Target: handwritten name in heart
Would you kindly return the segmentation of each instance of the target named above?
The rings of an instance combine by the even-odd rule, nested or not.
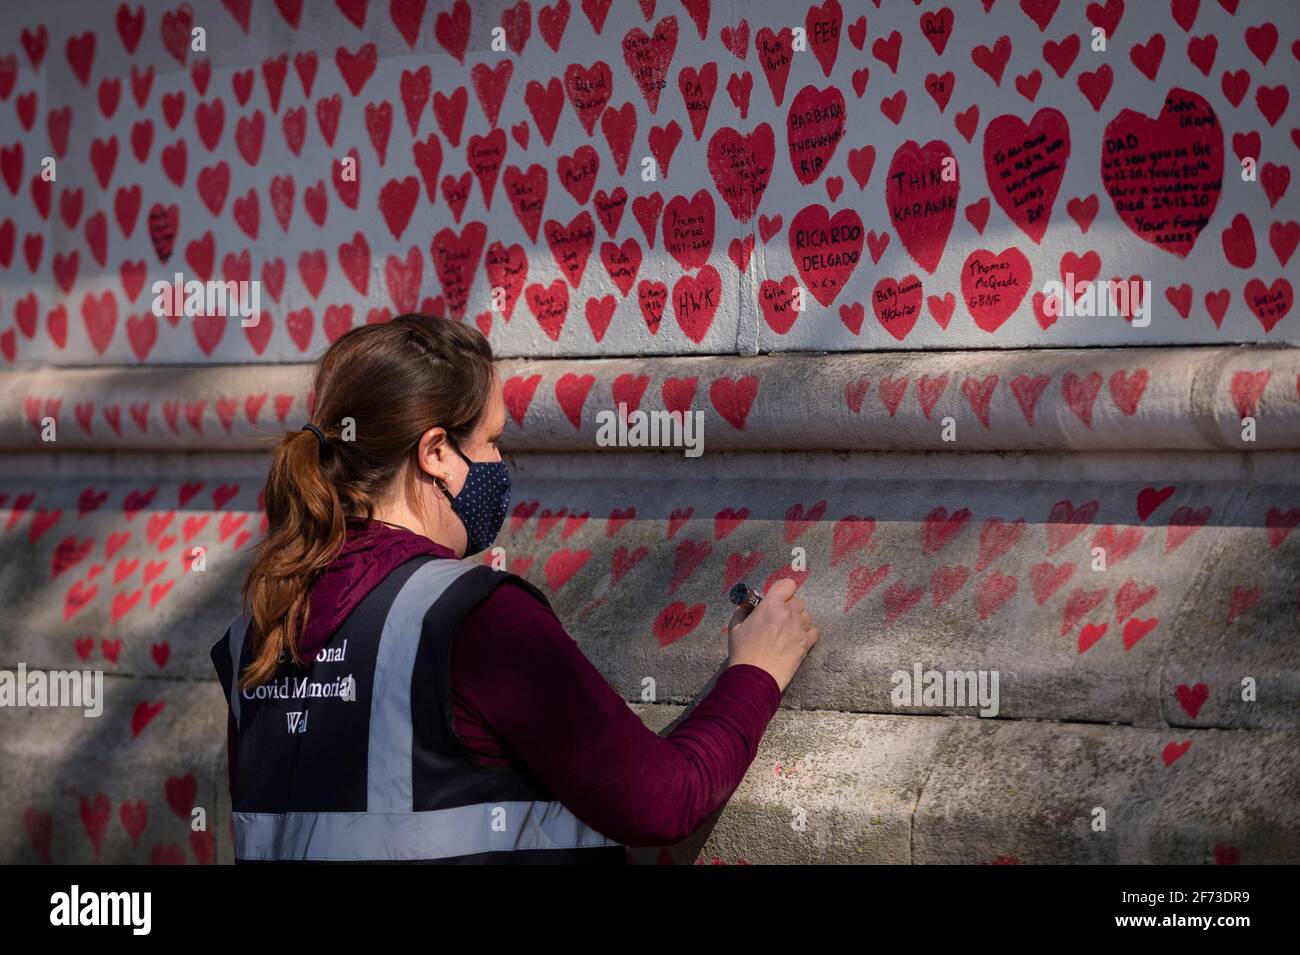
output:
[[[1152,118],[1127,108],[1106,126],[1102,142],[1101,173],[1103,184],[1122,221],[1140,238],[1176,256],[1186,258],[1210,220],[1221,196],[1224,165],[1223,131],[1215,111],[1201,95],[1177,87],[1169,92],[1159,116]]]

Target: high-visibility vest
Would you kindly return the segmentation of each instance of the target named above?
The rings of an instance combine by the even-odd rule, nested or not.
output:
[[[236,618],[211,653],[237,727],[232,799],[235,860],[242,862],[627,863],[625,847],[581,822],[524,767],[493,767],[475,763],[452,727],[451,642],[462,619],[506,579],[518,583],[549,607],[547,597],[520,576],[464,560],[421,555],[398,566],[363,599],[305,668],[284,659],[274,678],[256,687],[236,690],[234,678],[252,659],[248,611]]]

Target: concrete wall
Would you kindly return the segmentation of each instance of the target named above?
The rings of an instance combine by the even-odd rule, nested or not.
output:
[[[415,307],[477,324],[503,357],[515,505],[500,543],[508,566],[543,587],[585,652],[651,727],[668,727],[726,659],[727,587],[794,575],[823,632],[732,803],[687,844],[633,853],[637,862],[1294,862],[1300,860],[1300,366],[1295,297],[1298,29],[1287,2],[1170,4],[908,4],[625,2],[542,5],[447,2],[24,4],[3,0],[0,50],[0,600],[12,623],[0,633],[0,667],[104,669],[106,712],[0,708],[0,860],[192,862],[229,860],[223,702],[206,655],[228,621],[263,518],[259,497],[268,444],[310,412],[310,361],[346,328]],[[153,315],[151,284],[174,275],[261,280],[259,318]],[[1149,280],[1149,317],[1045,315],[1044,283],[1068,273]],[[899,705],[890,675],[915,667],[998,672],[1000,712]],[[598,414],[627,408],[692,413],[705,452],[602,445]],[[1184,160],[1187,227],[1149,232],[1111,194]],[[971,283],[980,275],[1007,278],[995,304]],[[361,173],[356,192],[335,177],[353,150]],[[783,31],[803,27],[810,47],[786,50]],[[1019,171],[1009,153],[1027,141],[1039,152]],[[192,807],[208,810],[208,831],[190,832]],[[205,549],[206,570],[188,571],[193,547]],[[181,41],[203,26],[204,53]],[[807,243],[833,226],[831,248]]]

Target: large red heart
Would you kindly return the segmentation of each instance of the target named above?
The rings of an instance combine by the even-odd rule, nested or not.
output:
[[[707,162],[717,190],[736,219],[741,223],[748,222],[756,211],[769,182],[773,166],[775,146],[773,129],[768,123],[761,123],[745,136],[729,126],[717,130],[709,141]]]
[[[891,219],[905,248],[915,261],[930,274],[934,273],[944,252],[955,219],[960,182],[956,164],[944,162],[953,157],[953,150],[940,140],[932,140],[923,147],[912,139],[899,146],[891,161],[886,180],[886,200]],[[951,178],[945,178],[945,169],[951,169]]]
[[[697,344],[701,343],[711,326],[720,303],[721,289],[721,276],[713,266],[705,265],[696,276],[682,275],[674,285],[672,299],[675,318],[685,334]]]
[[[443,288],[452,317],[458,321],[462,319],[467,305],[470,286],[476,273],[486,238],[487,227],[482,221],[474,221],[467,224],[459,236],[449,228],[442,229],[434,237],[431,248],[433,264]]]
[[[832,217],[823,205],[813,204],[802,209],[792,219],[788,233],[790,251],[797,270],[810,294],[825,307],[829,307],[846,283],[859,262],[864,238],[862,220],[853,208],[843,208]]]
[[[1221,193],[1224,164],[1223,130],[1211,105],[1196,93],[1174,87],[1167,96],[1161,113],[1154,119],[1130,109],[1123,110],[1104,130],[1101,163],[1102,181],[1120,217],[1139,237],[1179,257],[1186,257],[1214,213]]]
[[[665,81],[677,43],[678,36],[676,16],[666,16],[655,25],[653,38],[638,26],[625,35],[622,42],[622,48],[624,59],[634,80],[641,89],[651,113],[656,113],[660,94],[665,87]]]
[[[844,98],[839,89],[833,85],[821,90],[809,85],[802,88],[793,99],[787,118],[787,138],[790,158],[796,179],[805,186],[815,182],[829,164],[844,133],[846,114]]]
[[[772,94],[775,104],[779,106],[782,102],[789,73],[793,60],[793,33],[790,27],[785,27],[778,33],[773,32],[770,28],[764,27],[755,35],[755,50]]]
[[[714,205],[711,193],[704,189],[699,189],[689,200],[684,196],[676,196],[668,202],[663,214],[662,227],[665,250],[686,270],[699,269],[707,263],[715,237],[715,224]]]
[[[1065,116],[1057,110],[1048,108],[1039,111],[1027,125],[1016,116],[1008,114],[993,119],[986,129],[983,152],[986,173],[993,196],[1010,219],[1036,243],[1040,243],[1047,229],[1054,203],[1060,188],[1071,149],[1069,126]]]
[[[603,113],[612,95],[612,76],[608,64],[598,60],[589,70],[577,64],[571,64],[566,68],[564,76],[564,88],[584,129],[591,136],[597,121]]]
[[[1026,257],[1014,246],[997,255],[988,250],[974,250],[963,265],[961,280],[963,298],[977,326],[987,332],[993,333],[1014,313],[1028,291],[1032,278],[1032,269]]]

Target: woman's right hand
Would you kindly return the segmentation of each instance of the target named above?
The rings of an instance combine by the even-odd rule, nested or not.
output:
[[[757,666],[772,674],[783,693],[810,650],[819,641],[819,634],[803,601],[795,595],[796,583],[788,578],[779,578],[771,585],[756,609],[747,613],[742,607],[736,609],[729,627],[729,665],[748,664]]]

